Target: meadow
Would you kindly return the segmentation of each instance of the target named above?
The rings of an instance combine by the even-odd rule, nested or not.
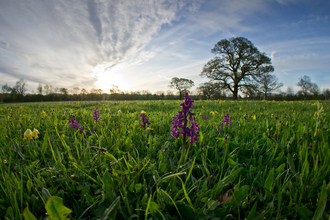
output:
[[[194,113],[194,119],[199,125],[198,140],[191,144],[189,151],[182,151],[183,141],[181,137],[176,138],[171,135],[173,117],[183,108],[178,105],[183,101],[145,101],[37,103],[25,104],[0,104],[0,158],[0,215],[8,219],[190,219],[330,219],[330,152],[329,101],[268,102],[264,101],[218,101],[195,101],[190,111]],[[150,124],[144,123],[140,115],[143,110]],[[230,123],[223,123],[230,116]],[[190,145],[188,136],[186,145]]]

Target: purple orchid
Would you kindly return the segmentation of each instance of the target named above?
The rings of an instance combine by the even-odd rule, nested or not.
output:
[[[176,138],[178,138],[182,133],[183,137],[183,145],[185,145],[185,142],[186,136],[190,137],[190,142],[191,144],[198,140],[199,135],[195,132],[198,131],[199,126],[200,125],[195,122],[193,122],[193,115],[194,117],[195,113],[190,112],[189,108],[193,108],[193,103],[194,101],[189,97],[187,91],[184,96],[184,102],[179,105],[182,107],[182,111],[178,111],[176,116],[172,118],[172,136]],[[188,119],[188,115],[191,122],[191,126],[187,127],[188,122],[187,117]]]
[[[226,115],[225,114],[225,119],[223,121],[224,124],[230,126],[231,124],[230,113],[230,109]]]
[[[100,119],[99,115],[99,111],[97,110],[98,108],[97,106],[93,111],[93,118],[95,122],[99,121]]]
[[[69,120],[69,124],[72,124],[69,126],[76,130],[80,129],[81,127],[77,121],[76,122],[75,116],[71,115],[70,118],[71,116],[71,120]]]
[[[231,123],[230,114],[230,108],[228,112],[225,116],[225,118],[222,123],[221,122],[219,129],[218,127],[218,131],[223,130],[224,125],[230,126],[232,122]]]
[[[140,116],[142,120],[142,124],[140,124],[140,127],[145,129],[146,124],[149,125],[150,125],[149,119],[146,118],[146,114],[145,113],[141,113]]]

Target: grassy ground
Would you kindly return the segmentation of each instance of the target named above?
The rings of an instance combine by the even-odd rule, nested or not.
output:
[[[8,218],[23,219],[22,212],[27,207],[40,220],[46,216],[45,205],[51,196],[62,197],[64,205],[72,211],[69,217],[73,219],[261,219],[328,219],[330,215],[329,193],[330,189],[329,102],[306,101],[302,102],[224,101],[196,101],[192,110],[195,114],[195,119],[199,124],[199,140],[193,144],[186,160],[181,160],[182,139],[171,137],[171,122],[177,111],[181,110],[180,101],[164,101],[122,102],[89,102],[0,105],[0,141],[1,145],[0,150],[0,215]],[[138,125],[142,123],[139,115],[142,110],[146,112],[151,124],[144,129]],[[70,115],[74,115],[84,133],[69,126]],[[230,109],[231,126],[219,127]],[[24,134],[28,128],[32,133],[34,128],[39,131],[38,137],[34,136],[24,138]],[[100,114],[100,120],[95,122],[93,118],[93,110],[97,107]]]

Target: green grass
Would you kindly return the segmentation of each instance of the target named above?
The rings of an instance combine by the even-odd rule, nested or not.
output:
[[[192,112],[196,113],[195,119],[200,124],[199,139],[190,150],[187,161],[180,165],[182,140],[171,137],[171,119],[180,109],[180,101],[158,101],[122,102],[101,102],[47,103],[0,105],[0,158],[0,216],[12,216],[16,219],[22,219],[25,207],[39,219],[45,218],[45,205],[50,197],[62,197],[64,206],[72,210],[70,219],[269,219],[328,219],[330,215],[330,151],[329,102],[305,101],[301,102],[225,101],[195,101]],[[81,134],[69,126],[70,115],[74,115],[86,134]],[[144,130],[138,126],[141,122],[139,114],[144,109],[151,124]],[[39,131],[39,138],[23,140],[25,130],[35,128]],[[231,126],[224,126],[223,130],[217,130],[230,108]],[[93,111],[97,106],[100,113],[100,120],[96,124],[93,119]],[[225,202],[216,199],[227,193],[231,199]],[[95,135],[91,133],[92,125],[96,131]],[[209,116],[208,121],[201,118],[205,115]],[[43,110],[47,116],[42,116]]]

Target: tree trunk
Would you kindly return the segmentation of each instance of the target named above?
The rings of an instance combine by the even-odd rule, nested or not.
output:
[[[236,84],[234,85],[233,98],[235,100],[237,100],[238,96],[238,85]]]

